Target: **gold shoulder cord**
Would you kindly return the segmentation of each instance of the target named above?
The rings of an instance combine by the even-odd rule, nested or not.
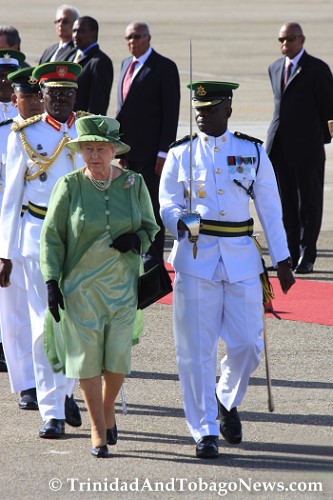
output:
[[[24,148],[28,156],[34,163],[28,169],[25,175],[25,180],[34,180],[42,174],[48,171],[66,145],[70,140],[70,139],[66,134],[59,143],[54,152],[51,156],[47,157],[42,155],[32,148],[32,147],[27,141],[24,130],[21,130],[19,134],[21,140]],[[28,174],[35,165],[39,165],[39,170],[32,174]],[[34,159],[37,158],[37,160]]]

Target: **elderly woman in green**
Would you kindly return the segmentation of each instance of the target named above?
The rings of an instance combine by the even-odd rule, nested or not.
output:
[[[137,307],[137,282],[141,267],[141,254],[147,251],[159,228],[155,221],[148,191],[141,175],[121,168],[112,162],[115,155],[127,152],[130,147],[119,140],[119,122],[109,117],[91,115],[76,120],[78,138],[68,142],[67,147],[82,154],[86,166],[59,179],[53,191],[41,235],[41,270],[48,289],[49,314],[45,326],[46,343],[53,338],[58,356],[54,359],[49,358],[56,370],[64,370],[68,377],[78,378],[91,422],[92,456],[104,458],[108,456],[108,444],[115,444],[117,440],[117,429],[115,419],[115,400],[126,375],[130,372],[130,362],[133,330]]]

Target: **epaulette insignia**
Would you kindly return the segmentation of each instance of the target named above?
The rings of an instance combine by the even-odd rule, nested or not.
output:
[[[251,141],[251,142],[259,144],[263,144],[263,141],[260,139],[252,137],[246,134],[242,133],[238,131],[236,131],[235,133],[234,131],[234,136],[235,136],[240,139]]]
[[[186,142],[190,141],[191,137],[190,135],[186,135],[181,139],[175,141],[168,147],[171,148],[172,148],[182,144]],[[197,133],[193,133],[192,136],[192,140],[196,138],[198,134]]]
[[[88,111],[79,110],[75,112],[76,117],[79,118],[92,115],[94,113],[86,112]]]
[[[1,122],[0,123],[0,127],[11,123],[13,122],[13,119],[11,118],[4,120]]]
[[[11,129],[14,131],[19,131],[28,126],[38,122],[42,120],[43,115],[41,114],[37,115],[35,115],[27,119],[22,122],[14,122],[12,125]]]

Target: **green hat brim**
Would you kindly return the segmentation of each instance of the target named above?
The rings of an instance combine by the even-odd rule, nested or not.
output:
[[[90,142],[99,142],[112,144],[117,155],[121,155],[126,153],[130,150],[130,146],[129,146],[121,141],[113,138],[112,140],[95,135],[82,135],[77,138],[72,140],[66,144],[66,147],[79,153],[81,143]]]

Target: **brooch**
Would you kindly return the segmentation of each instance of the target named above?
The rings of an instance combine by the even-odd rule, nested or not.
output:
[[[133,185],[134,185],[135,181],[135,176],[132,174],[130,174],[127,178],[125,182],[124,181],[123,189],[127,189]]]

